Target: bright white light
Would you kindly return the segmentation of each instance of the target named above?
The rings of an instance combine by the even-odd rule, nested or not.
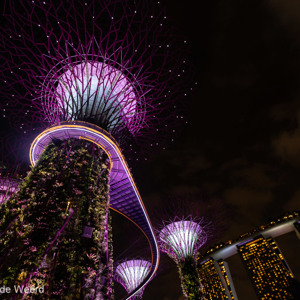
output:
[[[159,234],[159,238],[161,242],[162,249],[161,250],[168,253],[172,257],[176,260],[181,259],[188,256],[193,256],[198,249],[205,243],[207,237],[202,227],[198,223],[190,221],[177,221],[179,222],[174,222],[164,227]]]
[[[136,110],[136,96],[132,85],[122,72],[104,63],[88,61],[77,65],[68,70],[59,77],[55,93],[58,105],[62,111],[67,112],[70,120],[79,120],[92,119],[97,122],[107,123],[108,130],[112,129],[118,124],[123,123],[128,126],[135,114]]]
[[[130,260],[122,263],[117,266],[116,270],[116,274],[117,274],[116,278],[119,283],[121,283],[128,293],[132,292],[134,289],[138,287],[145,278],[149,272],[151,267],[151,263],[147,261],[143,260]]]

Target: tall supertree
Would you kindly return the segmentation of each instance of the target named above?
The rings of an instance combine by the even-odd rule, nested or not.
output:
[[[115,275],[115,280],[121,284],[125,289],[129,293],[136,289],[145,278],[149,271],[151,267],[151,263],[148,261],[140,259],[134,259],[130,260],[126,260],[118,264],[116,268]],[[143,292],[145,287],[142,288],[137,294],[130,298],[131,300],[138,299],[142,299]]]
[[[187,41],[173,42],[159,1],[155,6],[149,6],[143,1],[69,1],[58,3],[54,1],[24,1],[5,3],[3,13],[5,20],[1,36],[3,46],[1,79],[3,83],[1,104],[11,121],[11,126],[18,126],[24,134],[32,136],[39,133],[31,145],[30,158],[33,169],[22,183],[19,193],[1,207],[1,229],[6,230],[0,241],[5,246],[1,248],[0,277],[3,284],[9,285],[17,282],[23,287],[45,287],[47,297],[108,298],[112,298],[112,256],[110,207],[121,213],[138,225],[148,238],[152,253],[151,269],[142,283],[131,294],[135,294],[151,279],[158,265],[159,253],[152,227],[122,152],[136,160],[146,152],[142,149],[164,145],[157,139],[160,133],[165,133],[172,128],[169,138],[173,141],[174,125],[182,117],[178,100],[186,97],[186,79],[190,71],[180,52]]]
[[[176,218],[167,224],[165,224],[159,234],[160,246],[161,251],[166,253],[174,260],[177,265],[180,276],[182,289],[184,296],[188,299],[198,300],[199,299],[204,299],[201,290],[201,284],[197,273],[196,262],[196,252],[206,243],[207,235],[205,228],[203,225],[203,220],[199,220],[191,217],[186,219],[182,219]]]

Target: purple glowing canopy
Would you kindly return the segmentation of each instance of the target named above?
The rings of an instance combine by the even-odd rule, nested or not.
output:
[[[136,99],[134,87],[130,81],[116,68],[100,62],[87,61],[74,66],[70,66],[70,69],[64,72],[53,84],[54,90],[50,91],[46,95],[48,103],[51,103],[53,96],[56,100],[58,109],[65,118],[71,120],[80,120],[88,119],[92,120],[96,123],[107,123],[107,128],[110,132],[114,127],[125,126],[134,133],[133,129],[138,130],[138,124],[132,127],[132,122],[135,122],[134,117],[136,113]],[[53,114],[53,110],[48,110],[49,114]]]
[[[146,155],[145,149],[152,151],[157,147],[162,148],[176,136],[176,128],[179,121],[184,122],[182,112],[188,95],[195,85],[191,83],[191,66],[186,58],[187,44],[183,37],[180,41],[173,32],[160,2],[124,0],[116,1],[78,1],[72,0],[59,2],[22,0],[20,1],[7,1],[4,6],[4,25],[0,35],[4,45],[3,62],[0,75],[4,84],[0,93],[7,111],[6,116],[14,114],[18,116],[12,126],[17,126],[27,133],[32,130],[70,120],[87,121],[99,126],[113,135],[130,160],[132,155],[136,159],[138,154]]]
[[[167,225],[161,230],[159,234],[160,246],[161,251],[165,252],[176,261],[179,261],[184,258],[190,256],[195,256],[200,247],[205,243],[207,239],[207,235],[204,229],[201,224],[193,221],[187,220],[181,220],[179,221],[175,221]]]
[[[181,109],[194,85],[190,81],[191,66],[183,54],[187,48],[185,39],[176,39],[169,25],[160,2],[127,0],[107,1],[49,1],[21,0],[4,2],[4,27],[0,34],[4,50],[0,76],[3,83],[0,94],[8,116],[16,116],[11,126],[18,126],[24,133],[43,132],[35,141],[39,145],[33,155],[38,155],[49,142],[52,126],[63,126],[63,122],[83,121],[99,126],[116,140],[116,149],[120,147],[126,156],[127,160],[138,159],[138,155],[147,156],[146,150],[163,147],[174,138],[178,121],[184,119]],[[111,184],[110,195],[120,210],[143,229],[151,245],[153,252],[151,272],[145,277],[143,285],[150,280],[156,270],[159,258],[159,254],[152,228],[131,176],[127,172],[123,180],[116,180],[115,184]],[[59,133],[65,138],[73,136],[68,129]],[[115,174],[122,175],[121,169],[117,169]],[[50,131],[44,130],[50,126]]]
[[[115,280],[121,284],[126,290],[129,293],[136,289],[145,278],[149,272],[151,267],[151,263],[145,260],[135,259],[131,260],[127,260],[121,263],[116,267]],[[139,294],[139,296],[141,296],[143,291],[143,289]]]

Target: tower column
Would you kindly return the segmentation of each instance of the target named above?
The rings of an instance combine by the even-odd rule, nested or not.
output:
[[[0,243],[5,246],[0,249],[0,277],[1,283],[13,287],[16,282],[23,287],[43,288],[50,299],[74,296],[87,298],[101,296],[105,299],[110,299],[112,291],[112,262],[111,255],[112,247],[110,235],[111,228],[109,213],[109,162],[105,152],[94,144],[84,140],[70,139],[62,141],[56,141],[48,146],[33,169],[24,180],[18,193],[8,202],[1,206],[1,235]]]

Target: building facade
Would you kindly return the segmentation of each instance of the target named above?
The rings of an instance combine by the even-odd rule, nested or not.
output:
[[[216,262],[213,258],[209,258],[199,264],[198,270],[199,278],[201,282],[204,296],[208,300],[218,299],[223,300],[227,300],[237,299],[237,297],[233,286],[229,269],[227,263],[221,260],[217,261]]]
[[[259,236],[248,241],[242,243],[237,246],[238,252],[247,271],[257,296],[260,300],[275,299],[291,299],[292,296],[289,291],[290,280],[294,277],[276,243],[273,238],[264,238],[263,236]]]
[[[237,239],[218,244],[208,249],[199,259],[198,270],[204,293],[207,300],[218,299],[237,299],[237,296],[228,266],[225,260],[235,255],[239,255],[248,274],[253,288],[259,300],[281,299],[300,299],[291,294],[296,280],[284,257],[281,252],[274,239],[280,236],[294,231],[300,240],[300,217],[299,212],[293,212],[271,221],[269,223],[256,228],[249,232],[242,234]]]

